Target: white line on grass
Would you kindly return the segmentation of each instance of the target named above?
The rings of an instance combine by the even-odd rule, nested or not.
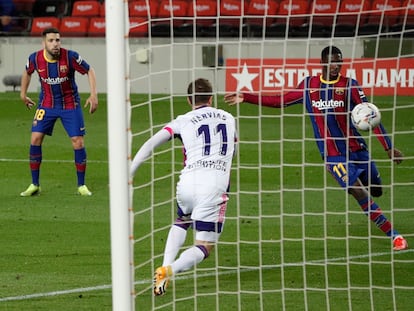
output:
[[[29,163],[29,159],[16,159],[0,158],[0,162],[25,162]],[[47,160],[42,160],[42,162],[59,163],[73,163],[73,160],[57,160],[45,159]],[[94,160],[88,160],[88,163],[108,163],[108,161]]]
[[[255,271],[261,269],[270,269],[279,268],[283,266],[295,266],[307,264],[313,264],[334,262],[351,260],[356,259],[362,259],[372,257],[378,257],[392,254],[389,252],[382,252],[380,253],[366,254],[354,256],[346,257],[340,257],[328,259],[313,260],[313,261],[294,263],[286,263],[282,265],[273,265],[269,267],[246,268],[238,270],[235,269],[233,270],[218,272],[219,275],[233,274],[237,271],[244,272]],[[99,285],[99,286],[80,288],[74,289],[32,294],[17,296],[6,297],[0,298],[0,302],[10,301],[25,300],[63,295],[86,292],[110,289],[112,288],[112,285]],[[135,284],[151,284],[153,279],[148,279],[135,282]],[[201,274],[198,274],[197,277],[209,277],[218,274],[216,273],[205,273]],[[394,252],[394,256],[401,254],[410,252],[414,252],[414,249],[409,249],[404,251]],[[179,276],[174,279],[180,280],[193,278],[189,275],[184,276]]]
[[[261,165],[255,165],[248,163],[239,163],[239,166],[253,167],[257,167],[260,166],[269,168],[276,167],[280,167],[280,165],[262,163]],[[58,163],[73,163],[73,159],[60,160],[56,159],[45,159],[41,161],[43,162]],[[28,158],[24,159],[16,159],[4,158],[0,158],[0,162],[29,162]],[[106,160],[98,160],[88,159],[87,162],[90,163],[108,163],[108,161]],[[405,166],[400,164],[397,168],[408,170],[413,170],[414,166]],[[380,168],[390,168],[392,164],[388,165],[379,165],[377,162],[377,167]],[[154,162],[154,164],[171,164],[171,162],[163,161],[156,161],[158,162]],[[143,165],[151,165],[151,162],[145,162],[147,163],[143,163]],[[178,161],[174,164],[178,164],[178,165],[182,164],[182,161]],[[319,163],[321,164],[317,166],[321,166],[325,164],[323,163]],[[234,170],[237,167],[233,167]]]

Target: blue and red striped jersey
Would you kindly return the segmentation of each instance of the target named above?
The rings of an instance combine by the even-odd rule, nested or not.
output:
[[[38,72],[41,89],[39,96],[39,107],[62,109],[73,109],[80,104],[80,98],[77,85],[75,81],[75,72],[82,74],[88,73],[90,67],[88,63],[82,59],[80,55],[74,51],[61,48],[59,60],[52,60],[47,58],[44,49],[33,53],[29,57],[26,66],[26,71],[30,76],[34,71]]]
[[[245,102],[271,107],[279,108],[301,103],[305,105],[311,120],[317,145],[323,158],[330,156],[345,156],[350,152],[354,152],[366,148],[366,143],[353,125],[350,118],[350,113],[354,106],[363,102],[367,102],[367,99],[363,91],[355,79],[339,76],[335,81],[324,81],[321,75],[306,77],[294,90],[281,95],[264,95],[260,96],[253,94],[243,93]],[[386,151],[392,147],[391,142],[382,124],[373,130]]]

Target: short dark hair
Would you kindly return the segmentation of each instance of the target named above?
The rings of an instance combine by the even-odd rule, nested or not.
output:
[[[342,55],[342,53],[340,49],[338,47],[334,46],[328,46],[324,48],[321,53],[321,59],[325,59],[326,58],[330,55],[334,54],[338,54]]]
[[[59,30],[57,28],[53,27],[48,27],[50,28],[46,28],[42,31],[42,35],[44,38],[47,34],[51,33],[60,34]]]
[[[190,83],[187,90],[188,97],[191,103],[191,104],[196,105],[200,104],[207,103],[212,95],[212,86],[210,82],[206,79],[202,78],[198,78],[193,82]]]

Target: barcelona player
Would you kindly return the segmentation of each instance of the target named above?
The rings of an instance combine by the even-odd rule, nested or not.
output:
[[[381,178],[375,163],[371,160],[367,145],[350,120],[349,113],[355,106],[363,102],[367,102],[367,98],[356,80],[340,75],[343,59],[341,50],[333,45],[323,48],[321,55],[322,75],[306,77],[294,90],[281,95],[258,95],[246,93],[231,93],[224,96],[224,101],[231,105],[243,102],[265,106],[279,108],[300,103],[304,104],[311,120],[317,145],[328,170],[340,185],[348,191],[356,200],[365,213],[380,230],[392,239],[394,250],[403,250],[408,248],[408,243],[394,228],[372,197],[378,197],[382,195]],[[380,125],[373,130],[389,157],[397,164],[401,163],[403,156],[399,150],[393,147],[384,127],[381,123]]]
[[[43,44],[43,49],[31,54],[28,59],[21,80],[21,87],[20,98],[30,110],[36,103],[26,95],[31,79],[32,74],[36,71],[38,75],[41,88],[37,107],[33,121],[29,154],[32,182],[26,190],[19,195],[26,197],[40,193],[40,168],[42,161],[42,145],[45,135],[52,135],[56,121],[60,119],[66,132],[70,138],[74,152],[74,158],[77,176],[77,191],[80,195],[88,196],[92,194],[85,184],[85,176],[87,155],[84,144],[85,126],[80,99],[74,73],[87,74],[90,90],[90,95],[86,100],[85,107],[89,105],[89,112],[94,114],[98,105],[95,70],[76,52],[62,48],[59,30],[55,28],[47,28],[42,32]]]

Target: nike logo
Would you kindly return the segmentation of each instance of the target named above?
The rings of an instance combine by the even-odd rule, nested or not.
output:
[[[38,70],[39,74],[40,72],[44,72],[46,70],[44,69],[40,69]]]

